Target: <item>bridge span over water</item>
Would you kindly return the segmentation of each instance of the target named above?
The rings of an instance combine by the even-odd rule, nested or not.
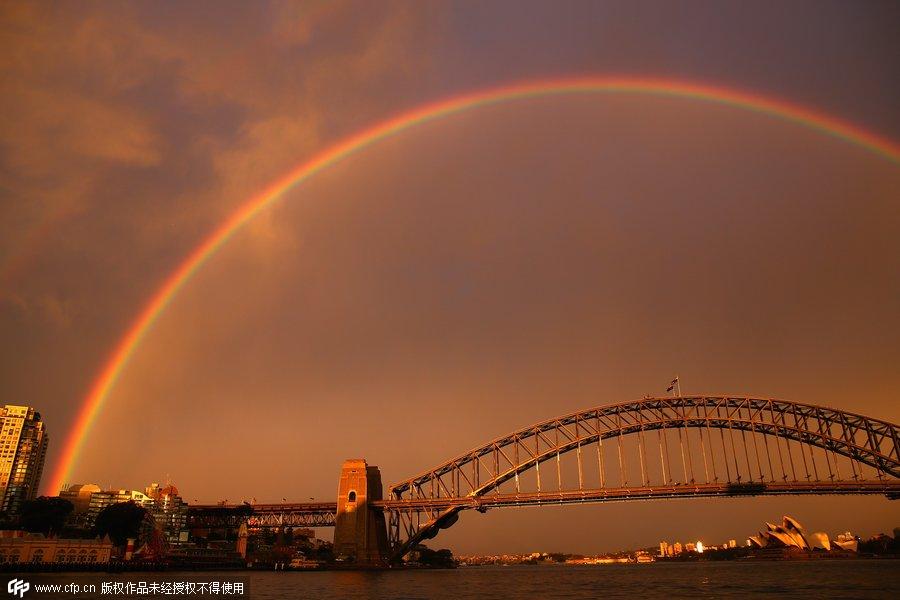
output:
[[[598,407],[538,423],[496,439],[383,490],[378,469],[359,459],[344,462],[336,502],[323,502],[190,507],[189,522],[193,528],[236,527],[245,522],[250,528],[305,527],[335,527],[335,552],[369,564],[400,559],[416,545],[455,523],[463,510],[486,511],[491,508],[661,499],[802,494],[875,494],[900,499],[900,427],[887,421],[824,407],[772,399],[723,396],[656,397]]]

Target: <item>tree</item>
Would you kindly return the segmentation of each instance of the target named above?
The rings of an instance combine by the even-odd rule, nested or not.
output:
[[[97,535],[102,536],[108,535],[116,546],[124,546],[129,538],[137,539],[142,531],[142,525],[148,510],[132,501],[128,501],[108,506],[101,510],[97,517],[95,524],[95,531]]]
[[[448,549],[442,549],[435,551],[428,548],[427,546],[421,544],[416,546],[414,550],[417,555],[417,562],[426,566],[446,568],[452,568],[456,566],[456,562],[453,557],[452,552]]]
[[[48,535],[61,531],[69,514],[74,510],[74,505],[69,501],[63,498],[42,496],[36,499],[27,501],[22,505],[19,520],[19,526],[26,531]]]
[[[0,530],[15,529],[17,524],[17,520],[4,511],[0,511]]]

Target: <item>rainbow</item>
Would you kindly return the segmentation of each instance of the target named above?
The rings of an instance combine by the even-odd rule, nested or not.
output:
[[[786,101],[728,88],[678,80],[622,77],[584,77],[572,79],[527,82],[474,92],[419,107],[361,131],[331,146],[289,172],[243,204],[195,248],[168,277],[146,304],[114,349],[91,386],[67,438],[62,454],[49,485],[53,493],[61,489],[77,459],[92,424],[135,350],[180,290],[217,250],[229,241],[236,231],[277,200],[287,191],[334,164],[383,140],[417,126],[475,108],[528,98],[575,94],[616,93],[645,94],[710,102],[763,114],[806,127],[866,149],[900,166],[900,145],[843,120]]]

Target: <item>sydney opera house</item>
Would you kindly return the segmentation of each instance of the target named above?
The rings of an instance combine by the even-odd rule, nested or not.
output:
[[[808,535],[804,534],[802,526],[790,516],[784,516],[781,525],[766,523],[767,529],[749,538],[750,545],[755,548],[762,549],[778,549],[800,551],[815,551],[838,552],[847,551],[856,552],[858,548],[858,540],[849,533],[838,535],[835,540],[831,540],[826,533],[816,532]]]

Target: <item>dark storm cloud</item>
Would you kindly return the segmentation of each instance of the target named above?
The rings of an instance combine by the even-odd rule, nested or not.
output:
[[[571,410],[655,392],[678,370],[691,390],[755,393],[830,404],[895,420],[899,326],[894,304],[900,295],[896,166],[844,143],[760,116],[711,105],[632,97],[538,100],[478,111],[413,131],[319,175],[251,224],[191,282],[138,351],[94,430],[74,477],[135,488],[170,473],[190,499],[331,496],[339,460],[364,454],[393,481],[519,426]],[[53,438],[48,470],[90,381],[140,306],[184,255],[233,208],[277,176],[343,135],[427,100],[516,79],[583,73],[626,73],[684,77],[753,89],[826,109],[887,135],[898,136],[897,9],[892,3],[391,3],[152,3],[126,4],[4,4],[0,136],[0,387],[5,401],[34,404],[46,415]],[[541,543],[566,530],[566,514],[548,514],[526,529],[518,512],[450,535],[459,548],[499,548]],[[570,534],[574,550],[609,549],[599,535],[609,514],[643,521],[641,545],[682,509],[600,508],[598,524]],[[859,500],[858,526],[872,529],[897,514],[877,500]],[[735,514],[750,528],[783,508],[778,504],[743,505]],[[804,505],[823,525],[848,503],[840,499]]]

